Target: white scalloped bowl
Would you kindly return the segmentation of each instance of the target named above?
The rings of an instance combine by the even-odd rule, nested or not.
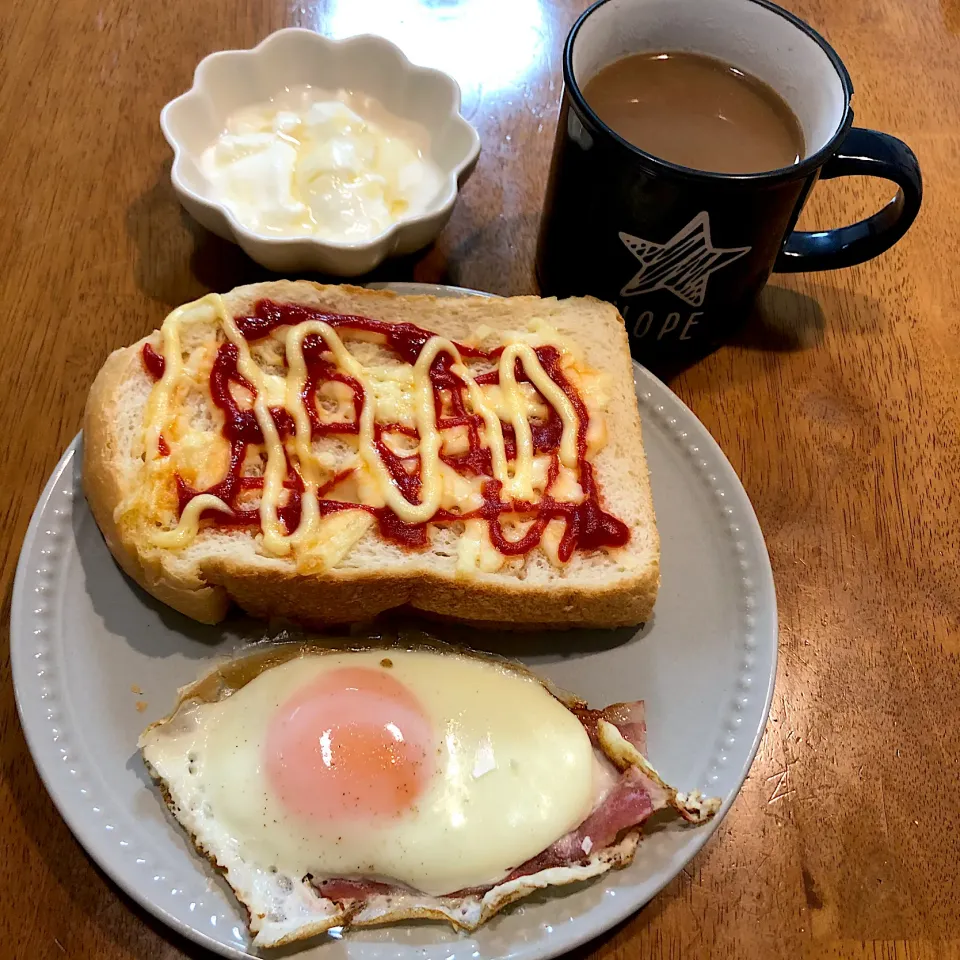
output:
[[[251,50],[226,50],[207,56],[198,64],[191,89],[166,105],[160,115],[161,130],[175,153],[170,177],[183,207],[200,223],[218,236],[238,244],[253,260],[274,271],[314,270],[342,276],[354,276],[370,271],[387,257],[415,252],[435,239],[450,217],[460,187],[471,174],[479,155],[480,143],[478,132],[460,115],[460,90],[455,80],[441,71],[412,65],[399,48],[381,36],[365,35],[335,41],[305,29],[289,28],[275,32]],[[429,135],[429,154],[445,176],[445,184],[423,214],[404,217],[380,235],[363,242],[337,242],[311,237],[281,238],[257,234],[240,224],[226,207],[210,198],[208,182],[199,168],[199,157],[221,132],[230,114],[243,107],[268,101],[285,88],[308,84],[325,90],[347,89],[376,98],[391,115],[423,125]]]

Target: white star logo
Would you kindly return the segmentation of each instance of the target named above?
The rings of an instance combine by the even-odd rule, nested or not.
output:
[[[641,264],[641,268],[620,291],[621,296],[632,296],[666,288],[690,305],[698,307],[704,303],[709,275],[747,254],[752,247],[723,249],[712,246],[710,235],[709,214],[703,210],[665,244],[659,244],[619,232],[620,239]]]

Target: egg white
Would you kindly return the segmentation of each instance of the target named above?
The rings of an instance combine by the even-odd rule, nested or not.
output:
[[[493,662],[460,654],[389,650],[390,672],[418,698],[433,726],[437,756],[436,773],[412,807],[402,817],[340,822],[311,822],[290,814],[277,800],[264,774],[263,744],[272,713],[298,689],[325,672],[348,666],[380,667],[385,650],[307,654],[268,669],[224,700],[210,703],[186,702],[170,720],[148,730],[140,741],[144,758],[168,791],[178,820],[228,873],[228,879],[240,897],[257,916],[313,919],[330,902],[317,899],[300,880],[303,876],[380,878],[433,896],[493,884],[584,821],[609,782],[609,773],[598,762],[581,722],[533,678]]]

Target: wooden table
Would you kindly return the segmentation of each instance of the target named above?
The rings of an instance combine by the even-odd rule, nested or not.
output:
[[[780,670],[767,733],[744,790],[716,835],[689,868],[640,914],[576,956],[615,960],[733,957],[960,958],[960,580],[958,576],[960,453],[957,401],[960,384],[960,226],[960,4],[953,0],[794,0],[794,8],[832,41],[855,78],[857,122],[902,136],[917,150],[926,177],[926,204],[912,232],[895,250],[868,265],[831,274],[774,279],[757,318],[739,339],[673,380],[672,386],[712,431],[744,481],[768,540],[780,601]],[[375,30],[399,42],[415,60],[447,68],[464,86],[464,111],[483,136],[482,160],[439,244],[422,256],[380,271],[391,278],[444,281],[506,294],[531,293],[533,247],[561,86],[560,47],[581,3],[544,0],[364,0],[228,3],[217,0],[5,0],[0,6],[0,169],[3,187],[0,282],[7,345],[0,355],[0,404],[6,422],[0,447],[3,629],[7,630],[13,577],[21,540],[44,480],[80,423],[86,389],[108,351],[145,335],[178,303],[262,276],[237,249],[206,234],[181,213],[169,183],[170,154],[156,123],[161,105],[187,87],[196,62],[216,48],[250,46],[276,28],[298,24],[336,35]],[[150,920],[107,881],[76,844],[42,787],[18,727],[7,659],[3,660],[0,700],[0,955],[32,960],[200,957],[204,954]],[[884,199],[877,184],[846,180],[818,186],[804,222],[826,226],[849,222]]]

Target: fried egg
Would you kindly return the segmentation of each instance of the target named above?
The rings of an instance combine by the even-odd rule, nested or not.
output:
[[[537,857],[584,822],[615,786],[623,766],[606,759],[581,717],[524,668],[493,659],[449,650],[413,649],[330,650],[316,647],[287,648],[230,665],[183,692],[175,713],[147,729],[140,739],[142,754],[180,825],[221,869],[248,913],[258,945],[284,943],[328,928],[371,906],[370,896],[386,897],[378,914],[444,917],[457,924],[456,911],[512,878],[511,871]],[[334,880],[354,906],[347,910],[327,891]],[[412,894],[418,909],[397,906]],[[589,838],[576,856],[589,854]]]

